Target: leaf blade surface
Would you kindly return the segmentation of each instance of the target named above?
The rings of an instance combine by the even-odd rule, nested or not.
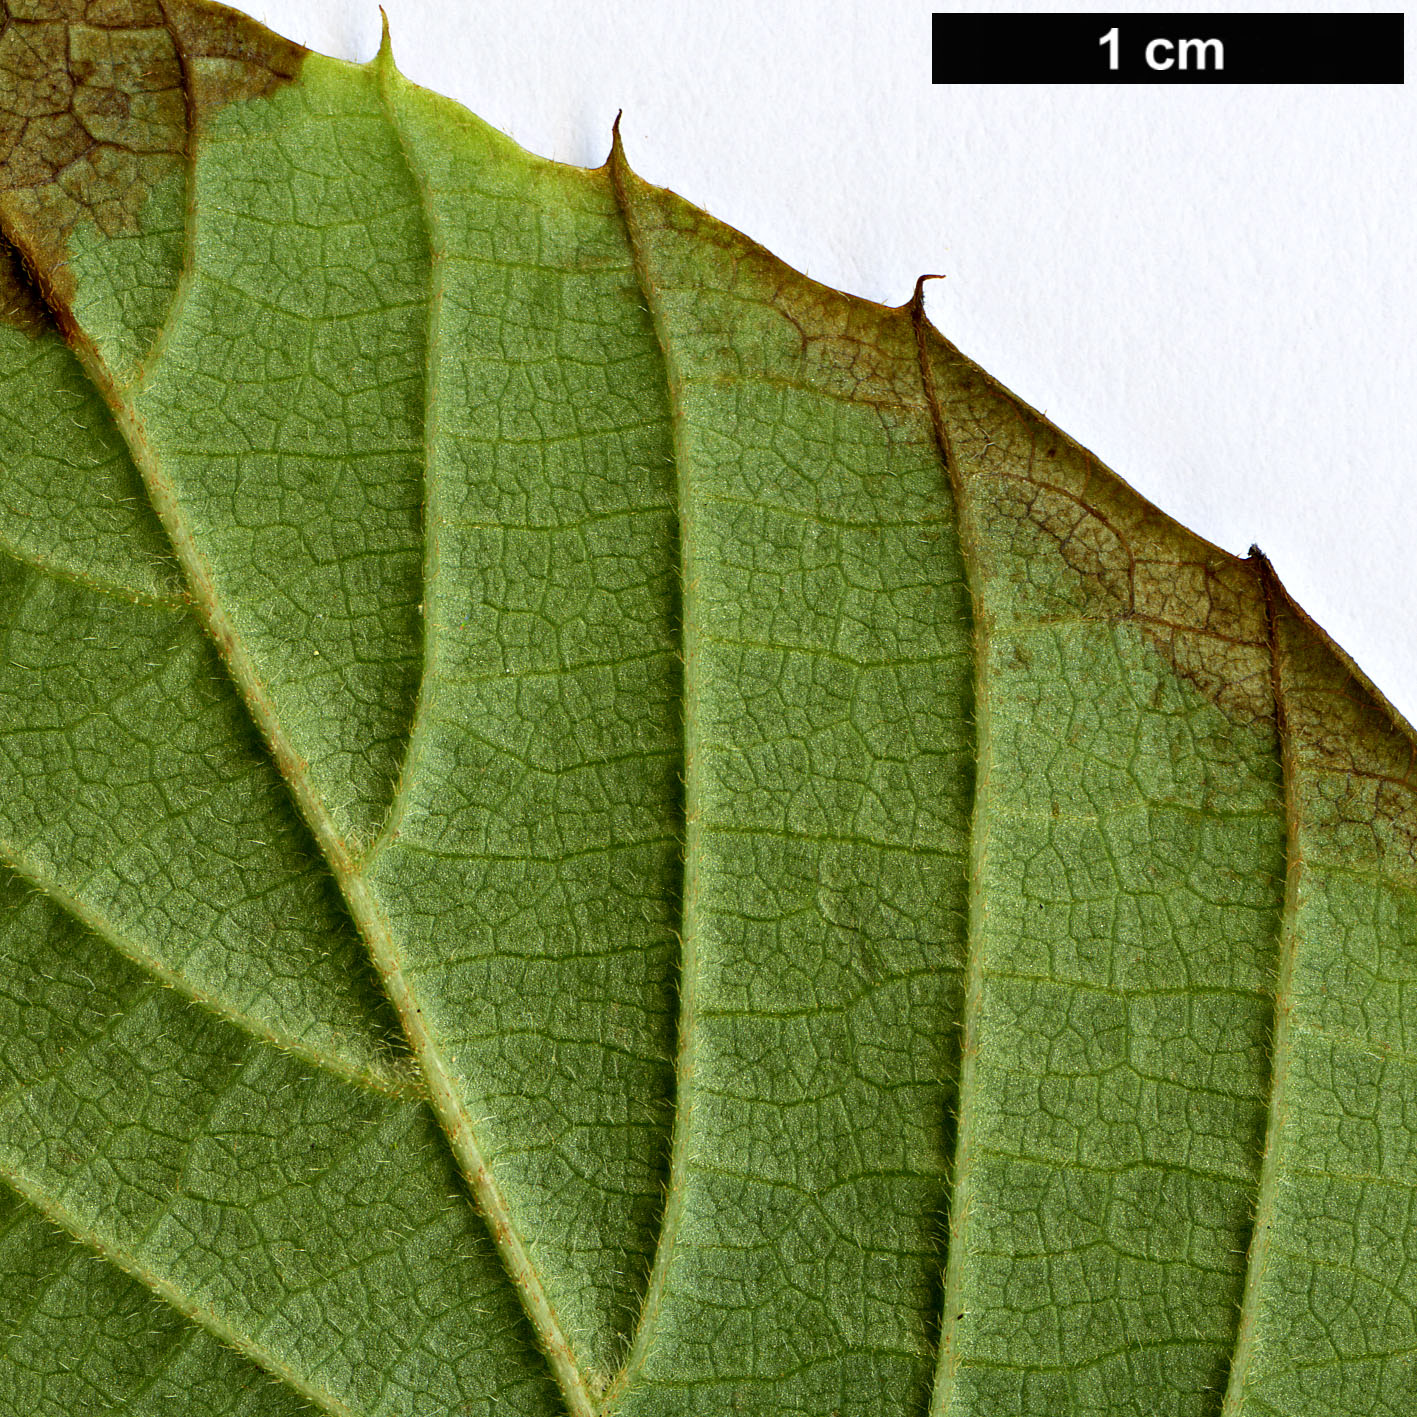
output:
[[[1098,474],[1092,460],[929,332],[923,340],[964,512],[981,626],[980,792],[975,801],[973,956],[964,1025],[966,1055],[938,1411],[1110,1411],[1119,1388],[1150,1411],[1204,1412],[1225,1376],[1257,1178],[1269,1075],[1267,1051],[1284,868],[1284,828],[1263,592],[1254,568],[1213,551]],[[1020,1334],[1018,1309],[1048,1316]]]
[[[768,1410],[866,1405],[883,1385],[907,1402],[927,1384],[954,1048],[944,1020],[957,1008],[971,763],[969,617],[948,492],[925,408],[908,312],[841,306],[765,252],[629,172],[617,147],[611,161],[667,364],[674,410],[684,591],[686,781],[684,1010],[671,1210],[637,1348],[645,1388],[625,1392],[626,1411],[715,1411],[746,1390]],[[808,1273],[826,1288],[804,1300]]]
[[[318,58],[211,4],[38,0],[0,28],[0,84],[31,117],[0,164],[0,225],[15,248],[0,336],[0,481],[5,501],[0,720],[4,1068],[0,1147],[16,1293],[0,1401],[55,1405],[99,1395],[138,1413],[189,1374],[194,1403],[237,1412],[784,1412],[1401,1412],[1414,1392],[1406,1254],[1405,976],[1411,734],[1278,592],[1271,573],[1191,538],[953,350],[912,305],[888,310],[818,287],[625,164],[584,172],[539,160],[397,75],[388,46],[364,69]],[[42,1215],[110,1263],[76,1262]],[[140,1285],[176,1311],[145,1329]]]

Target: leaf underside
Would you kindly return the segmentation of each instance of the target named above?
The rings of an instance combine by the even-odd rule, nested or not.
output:
[[[1417,777],[1411,730],[1286,595],[1261,556],[1239,561],[1178,527],[953,348],[911,303],[887,309],[823,288],[612,157],[595,172],[545,162],[397,74],[388,47],[362,68],[309,54],[207,0],[7,0],[0,8],[0,1209],[0,1414],[467,1414],[1163,1414],[1408,1414],[1417,1409]]]

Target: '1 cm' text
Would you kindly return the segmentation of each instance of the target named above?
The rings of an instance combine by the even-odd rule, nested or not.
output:
[[[1179,39],[1153,38],[1145,45],[1145,61],[1152,70],[1163,71],[1173,68],[1224,71],[1224,45],[1219,39]],[[1098,40],[1099,45],[1108,49],[1108,66],[1111,71],[1119,70],[1121,57],[1120,28],[1115,26]]]

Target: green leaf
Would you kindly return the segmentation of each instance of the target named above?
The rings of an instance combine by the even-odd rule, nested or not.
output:
[[[887,309],[823,288],[629,168],[619,144],[595,172],[545,162],[398,75],[388,46],[365,68],[310,55],[207,0],[27,0],[0,27],[0,304],[0,1346],[0,1412],[452,1417],[453,1413],[598,1414],[1405,1414],[1417,1406],[1417,774],[1412,730],[1290,600],[1261,556],[1239,561],[1178,527],[953,348],[912,303]]]

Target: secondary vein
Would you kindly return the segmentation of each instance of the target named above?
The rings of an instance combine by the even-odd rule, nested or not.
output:
[[[177,593],[168,594],[125,584],[116,579],[67,567],[0,535],[0,555],[36,574],[58,582],[78,586],[90,593],[127,604],[142,605],[157,609],[179,611],[185,609],[185,600]]]
[[[1238,1417],[1245,1403],[1245,1390],[1255,1351],[1255,1328],[1272,1251],[1273,1233],[1283,1157],[1281,1144],[1287,1100],[1288,1062],[1293,1050],[1293,981],[1297,944],[1296,920],[1302,859],[1299,849],[1293,737],[1287,719],[1276,618],[1277,597],[1283,594],[1268,560],[1255,549],[1250,558],[1257,566],[1264,593],[1269,639],[1271,676],[1281,748],[1286,844],[1285,892],[1280,932],[1278,972],[1275,986],[1273,1040],[1270,1051],[1271,1085],[1255,1210],[1236,1337],[1220,1417]]]
[[[422,1081],[393,1067],[384,1072],[360,1068],[347,1060],[312,1047],[305,1042],[262,1023],[246,1013],[226,1007],[219,999],[198,988],[186,975],[166,965],[126,935],[113,922],[65,890],[10,843],[0,840],[0,866],[34,889],[106,945],[114,953],[200,1007],[257,1040],[362,1089],[400,1100],[423,1099]]]
[[[929,324],[923,308],[923,276],[916,285],[911,308],[922,385],[939,454],[954,500],[970,604],[973,642],[976,774],[970,832],[968,920],[954,1155],[952,1159],[947,1251],[936,1375],[930,1406],[931,1417],[945,1417],[951,1406],[958,1363],[957,1328],[962,1317],[964,1265],[972,1197],[971,1170],[976,1145],[973,1097],[977,1068],[978,1034],[985,970],[983,929],[986,906],[981,889],[988,842],[984,822],[989,782],[990,722],[987,665],[988,636],[979,581],[977,535],[971,506],[937,394],[927,343]]]
[[[180,505],[174,486],[154,453],[131,393],[146,377],[171,332],[166,325],[135,380],[121,385],[90,337],[65,310],[53,311],[84,372],[106,402],[181,570],[194,614],[208,635],[319,850],[373,962],[423,1076],[431,1106],[573,1417],[594,1417],[597,1409],[539,1276],[512,1222],[509,1207],[477,1144],[473,1123],[407,980],[394,936],[351,850],[310,779],[307,763],[287,734],[275,704],[217,592],[214,577]],[[193,268],[195,139],[189,145],[187,244],[176,307],[180,305]],[[316,1402],[290,1371],[221,1326],[220,1335]],[[391,64],[386,33],[379,81],[382,87]],[[139,1274],[159,1295],[171,1299],[160,1279]],[[327,1411],[345,1414],[350,1410],[328,1398],[322,1404]],[[94,1239],[94,1247],[110,1258],[108,1250]]]
[[[509,1206],[477,1143],[473,1122],[404,973],[397,945],[364,876],[351,866],[340,886],[404,1029],[407,1040],[424,1073],[433,1109],[488,1229],[491,1238],[572,1417],[593,1417],[597,1406],[540,1277],[515,1226]],[[432,637],[425,628],[423,674],[403,770],[383,836],[396,831],[413,766],[421,746],[434,667]],[[386,21],[376,65],[381,102],[411,180],[419,194],[425,234],[430,233],[427,194],[407,158],[405,142],[387,92],[395,73]],[[437,570],[436,508],[428,475],[427,426],[425,422],[424,624],[428,623]],[[440,258],[430,237],[429,349],[431,358],[437,335]],[[431,398],[431,375],[425,370],[425,418]],[[328,831],[339,840],[331,821]]]
[[[683,722],[683,859],[681,867],[681,908],[675,1092],[666,1201],[646,1289],[624,1364],[607,1391],[603,1410],[609,1412],[644,1365],[653,1346],[659,1312],[663,1303],[682,1216],[688,1166],[698,976],[695,867],[700,855],[699,784],[696,768],[698,723],[695,709],[697,650],[693,595],[692,541],[689,532],[689,464],[682,445],[683,421],[680,394],[682,382],[652,287],[626,191],[627,178],[631,178],[621,143],[617,116],[609,165],[611,188],[624,223],[634,268],[664,362],[677,483]]]
[[[149,1289],[184,1317],[270,1373],[323,1412],[335,1417],[360,1417],[359,1413],[330,1393],[299,1375],[273,1354],[161,1276],[143,1267],[135,1257],[113,1246],[60,1203],[20,1173],[0,1163],[0,1178],[26,1203],[99,1256]]]
[[[438,479],[430,472],[437,411],[435,370],[443,295],[445,255],[440,243],[434,242],[429,197],[410,159],[405,139],[389,94],[390,81],[395,75],[386,14],[381,45],[375,60],[381,108],[411,185],[417,190],[420,225],[428,252],[429,272],[423,378],[424,390],[421,459],[423,474],[422,540],[423,544],[421,609],[422,661],[409,734],[400,771],[384,823],[363,854],[362,868],[367,872],[386,845],[397,838],[409,797],[409,787],[427,738],[432,690],[436,681],[434,597],[438,594],[441,515]]]

